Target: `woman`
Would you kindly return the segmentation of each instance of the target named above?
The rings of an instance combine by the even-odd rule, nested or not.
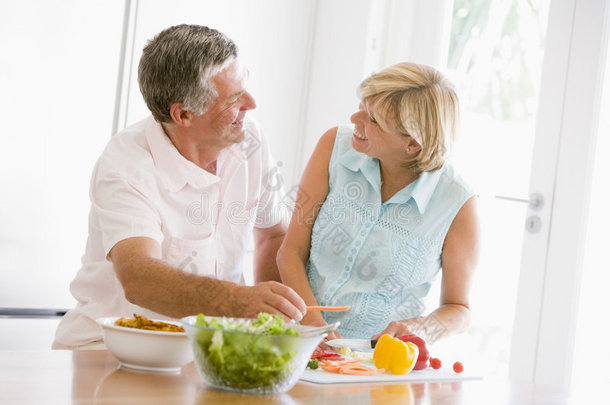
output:
[[[278,254],[278,262],[283,282],[298,292],[308,305],[351,305],[348,312],[310,312],[301,320],[303,324],[318,325],[341,321],[338,332],[328,337],[375,338],[384,333],[397,336],[415,333],[430,341],[466,330],[470,316],[468,293],[478,258],[479,242],[477,199],[471,190],[446,162],[450,145],[456,131],[459,109],[457,96],[452,85],[435,68],[411,63],[403,63],[390,67],[364,80],[360,85],[361,101],[358,111],[351,116],[353,126],[332,128],[322,136],[306,168],[301,182],[299,195],[288,233]],[[442,267],[442,281],[439,307],[424,317],[422,300]]]

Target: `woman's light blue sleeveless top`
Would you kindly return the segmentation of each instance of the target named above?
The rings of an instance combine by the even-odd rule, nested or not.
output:
[[[435,172],[426,172],[383,204],[381,202],[379,160],[353,150],[351,144],[352,126],[339,127],[329,167],[329,193],[320,210],[312,230],[310,256],[306,268],[311,287],[320,305],[351,305],[350,311],[322,313],[328,323],[341,321],[338,331],[345,338],[369,338],[385,329],[390,322],[420,316],[424,310],[422,299],[427,293],[441,266],[441,251],[446,234],[456,214],[473,193],[448,164]]]

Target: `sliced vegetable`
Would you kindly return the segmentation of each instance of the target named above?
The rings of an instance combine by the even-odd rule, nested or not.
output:
[[[379,369],[383,369],[390,371],[394,374],[406,374],[413,370],[417,361],[419,350],[416,344],[409,342],[404,342],[387,334],[383,334],[379,339],[375,347],[373,358],[375,366]]]
[[[374,369],[361,364],[361,360],[347,360],[339,361],[325,360],[321,360],[319,364],[322,369],[328,372],[331,372],[349,375],[373,375],[380,374],[386,371],[383,369]]]
[[[330,350],[316,350],[318,349],[314,350],[310,358],[313,359],[318,359],[337,360],[344,360],[344,357],[338,353],[335,352]]]
[[[339,354],[346,356],[349,356],[351,354],[352,350],[348,347],[343,347],[339,349]]]
[[[373,359],[373,352],[353,351],[351,353],[351,357],[355,359],[366,361],[372,361]]]

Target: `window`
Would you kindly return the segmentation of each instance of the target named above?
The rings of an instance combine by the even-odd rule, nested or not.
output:
[[[472,319],[470,332],[438,343],[435,348],[449,361],[464,360],[472,361],[473,369],[491,378],[507,378],[510,343],[520,268],[526,205],[495,198],[499,195],[527,199],[535,134],[536,114],[549,0],[486,1],[482,0],[454,0],[451,34],[446,68],[451,79],[458,87],[462,105],[462,124],[453,155],[453,163],[479,194],[482,220],[482,247],[481,258],[471,293]],[[431,292],[430,297],[436,300],[438,293]],[[428,307],[433,307],[437,302],[431,302]]]

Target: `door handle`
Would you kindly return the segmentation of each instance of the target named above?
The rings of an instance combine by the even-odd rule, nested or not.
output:
[[[506,196],[496,195],[495,198],[500,199],[516,202],[524,203],[528,204],[531,209],[537,211],[543,207],[544,203],[544,199],[542,195],[538,193],[534,193],[530,195],[529,199]]]
[[[526,203],[533,211],[537,211],[541,210],[544,204],[544,199],[541,193],[534,193],[530,195],[529,199],[512,197],[508,196],[494,196],[498,199],[501,199],[516,202],[522,203]],[[535,233],[539,232],[542,226],[541,218],[537,215],[531,215],[526,218],[525,226],[526,230],[530,233]]]

